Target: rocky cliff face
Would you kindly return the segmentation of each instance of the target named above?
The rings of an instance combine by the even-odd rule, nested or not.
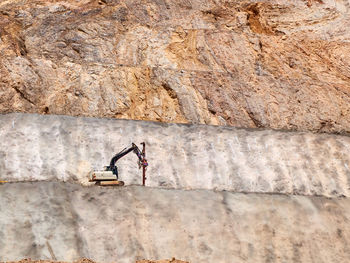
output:
[[[193,263],[233,262],[248,263],[313,263],[348,262],[350,257],[349,243],[350,239],[350,198],[334,198],[256,194],[241,194],[231,192],[169,190],[137,186],[129,186],[121,188],[84,187],[74,184],[55,182],[0,184],[0,208],[0,260],[7,262],[27,258],[48,260],[54,258],[60,261],[70,262],[85,257],[97,262],[116,263],[146,263],[142,258],[168,258],[175,257]],[[187,263],[182,261],[152,261],[148,263]],[[78,263],[94,263],[88,261]]]
[[[138,119],[168,122],[200,123],[249,127],[260,127],[327,132],[350,132],[350,37],[349,0],[290,1],[282,0],[265,1],[163,0],[125,0],[43,1],[7,0],[0,3],[0,112],[10,112],[14,111]]]
[[[109,163],[114,154],[129,146],[133,142],[138,143],[144,141],[146,145],[146,154],[148,162],[146,186],[151,187],[173,189],[201,189],[250,193],[258,193],[337,197],[350,197],[350,137],[346,136],[300,132],[286,132],[263,130],[251,130],[201,125],[164,124],[129,120],[111,120],[91,118],[78,118],[63,116],[45,116],[34,114],[16,114],[0,115],[0,181],[63,181],[77,182],[89,186],[88,175],[91,170],[100,170]],[[142,172],[138,168],[136,155],[131,154],[118,161],[119,178],[127,185],[140,184]]]

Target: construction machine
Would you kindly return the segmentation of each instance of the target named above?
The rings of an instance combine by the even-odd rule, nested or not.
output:
[[[124,182],[118,180],[118,169],[116,165],[117,161],[129,153],[133,152],[137,155],[139,168],[143,167],[143,185],[145,185],[146,176],[145,172],[148,165],[147,161],[145,157],[145,144],[143,141],[143,149],[142,151],[138,148],[136,144],[132,143],[131,147],[125,148],[121,151],[113,156],[110,162],[109,166],[107,166],[101,171],[94,171],[90,172],[89,177],[89,182],[96,182],[95,185],[108,186],[123,186]]]

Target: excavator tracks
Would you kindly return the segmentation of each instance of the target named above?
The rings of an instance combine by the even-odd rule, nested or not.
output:
[[[97,180],[96,185],[103,186],[124,186],[124,182],[122,181],[98,181]]]

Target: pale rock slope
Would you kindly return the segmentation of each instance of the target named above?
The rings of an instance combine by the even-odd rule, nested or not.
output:
[[[56,259],[62,261],[71,261],[84,257],[100,262],[111,263],[133,263],[139,259],[177,258],[194,263],[232,262],[253,263],[295,263],[299,262],[306,263],[348,262],[350,255],[349,245],[350,239],[350,198],[334,198],[256,194],[244,194],[203,190],[192,190],[188,191],[159,189],[139,186],[129,186],[121,188],[83,187],[75,184],[54,182],[21,183],[0,185],[0,260],[6,261],[19,260],[23,258],[42,259]]]
[[[314,134],[306,132],[289,132],[265,130],[252,130],[203,125],[165,124],[153,122],[45,115],[12,113],[0,116],[0,180],[17,181],[49,181],[54,180],[75,182],[87,185],[89,172],[93,169],[101,169],[109,164],[114,154],[129,146],[133,142],[139,145],[143,140],[146,144],[146,154],[149,164],[147,172],[147,186],[166,188],[224,190],[238,192],[274,193],[305,195],[318,195],[331,197],[342,196],[350,196],[350,137],[330,134]],[[141,172],[138,168],[136,155],[131,153],[117,162],[121,179],[127,184],[142,184]]]
[[[349,243],[350,239],[350,177],[349,164],[350,137],[331,134],[315,134],[308,132],[291,132],[202,125],[174,124],[129,120],[15,113],[0,115],[0,179],[9,181],[0,185],[0,261],[12,261],[26,258],[47,260],[72,261],[85,258],[104,263],[128,263],[144,259],[162,259],[175,257],[193,263],[233,262],[252,263],[294,263],[298,262],[311,263],[347,262],[350,257]],[[91,169],[106,166],[113,154],[134,142],[138,144],[145,141],[148,164],[146,187],[141,186],[141,173],[136,164],[137,158],[131,153],[118,162],[120,177],[127,185],[123,187],[112,187],[88,186],[87,175]]]

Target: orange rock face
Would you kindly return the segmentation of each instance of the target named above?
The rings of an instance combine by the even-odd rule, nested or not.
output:
[[[0,2],[0,113],[15,111],[150,120],[166,122],[199,123],[245,127],[262,127],[293,130],[309,130],[319,132],[350,132],[350,21],[348,1],[288,1],[284,0],[264,1],[216,1],[182,0],[168,1],[132,0],[30,1],[9,0]]]

